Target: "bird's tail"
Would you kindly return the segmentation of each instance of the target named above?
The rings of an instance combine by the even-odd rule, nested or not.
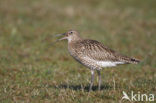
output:
[[[124,63],[133,64],[137,64],[141,61],[139,60],[134,58],[126,57],[128,56],[124,56],[120,58],[123,60],[122,61],[126,62]]]
[[[137,64],[141,61],[139,60],[134,58],[130,58],[129,64],[130,63]]]

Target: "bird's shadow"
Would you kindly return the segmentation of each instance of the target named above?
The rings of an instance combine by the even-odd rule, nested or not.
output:
[[[55,86],[55,88],[60,89],[69,89],[77,91],[81,90],[84,91],[89,91],[89,87],[91,87],[89,85],[85,86],[79,85],[73,85],[65,84],[62,84]],[[104,84],[106,85],[101,85],[101,89],[99,90],[108,90],[114,88],[110,85]],[[92,89],[93,91],[97,91],[98,90],[98,86],[93,86]]]

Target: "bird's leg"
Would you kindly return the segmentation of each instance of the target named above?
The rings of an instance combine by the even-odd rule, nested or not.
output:
[[[92,88],[94,80],[94,70],[92,68],[91,73],[91,81],[89,91],[92,91]]]
[[[116,84],[114,76],[116,76],[114,74],[114,70],[112,70],[113,80],[113,87],[115,92],[116,86]]]
[[[100,70],[97,70],[98,76],[98,89],[100,92],[101,86],[101,75]]]
[[[113,84],[114,90],[115,92],[116,85],[114,75],[113,77]]]

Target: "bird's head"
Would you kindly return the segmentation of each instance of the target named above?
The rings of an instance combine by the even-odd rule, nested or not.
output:
[[[70,42],[72,41],[79,40],[80,39],[79,32],[78,32],[74,30],[71,30],[67,32],[62,34],[57,34],[57,36],[65,36],[58,40],[61,41],[59,40],[63,40],[67,39],[69,43]]]

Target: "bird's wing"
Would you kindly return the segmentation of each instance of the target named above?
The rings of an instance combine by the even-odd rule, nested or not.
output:
[[[77,43],[78,47],[77,45],[78,52],[79,50],[81,54],[87,56],[88,58],[100,61],[112,61],[116,62],[131,63],[137,63],[138,61],[136,59],[130,58],[126,56],[122,55],[119,53],[105,46],[101,43],[97,41],[93,40],[84,40],[79,43]]]
[[[86,56],[92,59],[102,61],[107,61],[109,60],[114,61],[118,61],[117,56],[118,54],[114,51],[106,47],[101,43],[97,41],[93,40],[84,40],[79,43],[77,43],[78,46],[77,47],[78,51],[81,51],[81,54]]]

